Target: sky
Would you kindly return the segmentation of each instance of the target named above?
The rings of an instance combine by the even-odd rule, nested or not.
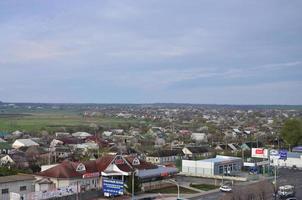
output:
[[[0,0],[0,100],[7,102],[87,103],[188,103],[213,104],[302,104],[302,0],[197,0],[193,1],[173,0],[30,0],[24,1],[14,0]]]

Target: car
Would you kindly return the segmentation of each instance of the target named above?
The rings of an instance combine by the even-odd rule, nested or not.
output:
[[[226,185],[222,185],[219,189],[221,190],[219,191],[226,192],[231,192],[232,190],[232,188],[230,186]]]
[[[297,198],[295,197],[291,197],[289,198],[285,199],[287,200],[297,200]]]

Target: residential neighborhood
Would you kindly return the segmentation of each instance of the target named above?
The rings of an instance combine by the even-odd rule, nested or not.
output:
[[[0,200],[302,200],[302,0],[134,0],[0,0]]]
[[[11,131],[1,130],[1,139],[0,143],[1,151],[0,163],[3,174],[2,180],[12,180],[12,185],[2,184],[2,199],[12,199],[17,196],[24,199],[45,199],[70,197],[88,199],[106,198],[110,196],[123,196],[127,198],[134,194],[138,197],[161,189],[174,187],[172,180],[176,181],[183,180],[177,183],[190,192],[182,195],[194,198],[194,194],[201,194],[201,190],[196,189],[196,181],[209,180],[204,184],[212,186],[214,190],[226,182],[235,185],[240,185],[265,180],[269,181],[274,175],[276,169],[293,169],[302,170],[302,156],[299,144],[291,146],[283,136],[282,132],[287,121],[302,116],[301,110],[271,109],[248,108],[246,109],[218,107],[214,109],[201,106],[183,106],[179,108],[162,105],[148,108],[133,106],[130,110],[116,106],[109,112],[107,108],[92,108],[98,110],[103,109],[103,113],[107,112],[108,117],[119,119],[125,117],[114,113],[126,112],[132,115],[125,120],[131,118],[138,120],[149,120],[148,124],[139,123],[107,128],[96,124],[83,128],[75,128],[73,132],[69,132],[65,129],[52,130],[46,134],[38,131],[16,130]],[[286,150],[286,159],[280,160],[280,152]],[[109,189],[110,185],[119,186],[119,190]],[[20,184],[20,190],[16,189],[16,184]],[[98,118],[90,116],[89,121]],[[61,190],[68,191],[60,194]],[[85,113],[93,112],[89,109]],[[2,104],[2,109],[7,107]],[[173,117],[168,113],[173,112]],[[275,123],[270,119],[276,119]],[[88,119],[84,118],[83,123]]]

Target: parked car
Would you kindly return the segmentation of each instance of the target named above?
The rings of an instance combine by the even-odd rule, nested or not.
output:
[[[231,192],[232,190],[232,188],[230,186],[226,185],[222,185],[219,189],[221,190],[219,191],[226,192]]]

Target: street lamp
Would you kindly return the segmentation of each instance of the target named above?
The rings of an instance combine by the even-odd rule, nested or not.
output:
[[[169,180],[162,180],[165,182],[171,183],[176,185],[178,190],[177,200],[178,198],[180,200],[181,199],[180,196],[180,187],[177,181],[176,181],[172,179],[167,179]]]

